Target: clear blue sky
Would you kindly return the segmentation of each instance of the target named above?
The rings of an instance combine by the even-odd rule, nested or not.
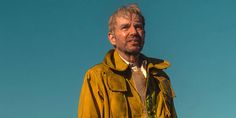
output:
[[[122,5],[134,2],[138,3],[146,19],[146,42],[143,52],[148,56],[170,60],[172,67],[166,70],[170,77],[177,96],[175,102],[179,118],[235,118],[236,94],[235,95],[236,72],[235,68],[236,64],[236,1],[232,0],[140,0],[136,1],[120,0],[115,1],[107,0],[80,0],[0,0],[0,118],[77,118],[77,106],[82,82],[85,71],[95,64],[101,62],[105,53],[112,47],[107,40],[107,24],[108,18],[115,9]]]

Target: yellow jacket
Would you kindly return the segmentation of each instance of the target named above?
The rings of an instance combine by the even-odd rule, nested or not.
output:
[[[87,71],[85,76],[80,95],[80,99],[78,109],[78,118],[141,118],[143,113],[143,106],[139,95],[134,86],[131,76],[131,71],[128,65],[121,59],[116,51],[110,50],[106,55],[104,61],[100,64],[96,65]],[[167,75],[164,73],[163,69],[166,69],[169,65],[169,63],[165,61],[157,59],[145,57],[144,54],[140,56],[146,60],[147,60],[147,70],[148,75],[147,84],[146,107],[149,118],[177,118],[175,110],[173,101],[174,93]]]

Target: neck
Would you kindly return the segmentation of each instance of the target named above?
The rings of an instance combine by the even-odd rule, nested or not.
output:
[[[140,62],[139,64],[140,60],[139,56],[140,54],[139,53],[137,54],[125,53],[118,50],[117,51],[122,58],[129,62],[134,64],[135,65],[140,66]]]

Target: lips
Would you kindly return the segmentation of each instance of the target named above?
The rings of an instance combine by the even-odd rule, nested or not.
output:
[[[143,45],[143,41],[141,37],[137,35],[131,35],[127,37],[127,42],[131,45],[137,47],[139,47]]]
[[[129,37],[128,42],[138,43],[141,43],[143,41],[139,38],[130,38]]]
[[[139,37],[134,37],[130,38],[126,38],[128,39],[128,42],[140,42],[141,40],[141,38]]]
[[[128,41],[128,42],[131,46],[140,47],[142,45],[142,41],[138,39],[136,39],[132,40]]]

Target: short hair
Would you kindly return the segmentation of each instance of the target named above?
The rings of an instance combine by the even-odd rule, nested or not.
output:
[[[143,28],[145,24],[145,20],[144,17],[141,12],[137,4],[133,3],[134,4],[128,4],[130,5],[123,6],[119,8],[110,16],[108,26],[109,24],[109,32],[113,32],[114,30],[114,29],[116,22],[116,18],[119,17],[125,17],[132,14],[138,15],[138,16],[140,19],[141,17]]]

